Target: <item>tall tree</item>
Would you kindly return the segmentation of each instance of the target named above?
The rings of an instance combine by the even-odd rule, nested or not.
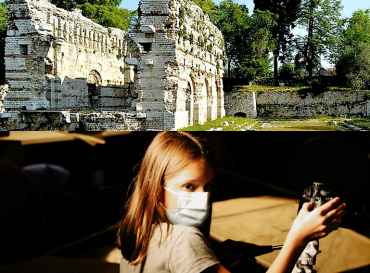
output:
[[[351,17],[346,19],[346,26],[342,32],[342,36],[345,45],[350,46],[356,45],[362,42],[370,43],[370,9],[365,10],[359,10],[354,12]]]
[[[221,2],[218,8],[220,12],[214,22],[221,31],[223,35],[225,43],[225,52],[227,57],[227,61],[228,77],[231,78],[231,67],[236,65],[238,62],[238,54],[241,49],[240,45],[242,44],[243,40],[243,36],[247,29],[249,29],[250,21],[247,7],[244,5],[239,5],[235,3],[231,0],[227,0]]]
[[[332,56],[331,53],[335,52],[335,48],[339,41],[339,35],[341,26],[343,22],[340,17],[342,8],[340,0],[302,0],[297,23],[299,26],[307,31],[307,35],[304,36],[298,35],[294,42],[297,49],[302,55],[305,61],[307,70],[309,77],[313,77],[313,72],[315,68],[319,69],[322,55],[329,60]]]
[[[267,11],[267,10],[273,13],[278,15],[277,22],[276,26],[273,27],[272,33],[272,37],[275,41],[275,49],[273,53],[274,57],[274,76],[277,77],[278,75],[278,61],[284,62],[287,55],[287,45],[291,43],[293,37],[292,30],[295,26],[295,23],[298,17],[298,13],[300,5],[303,0],[254,0],[255,5],[254,10]]]
[[[369,86],[370,80],[370,44],[365,42],[359,42],[358,44],[350,45],[346,46],[339,56],[338,60],[336,64],[337,69],[337,73],[341,80],[345,80],[345,82],[348,86],[358,90]]]
[[[221,31],[224,37],[225,43],[225,51],[227,58],[228,77],[231,77],[231,71],[234,69],[238,77],[246,77],[265,76],[269,71],[269,65],[268,52],[272,51],[273,43],[271,37],[271,30],[275,23],[276,16],[267,11],[263,12],[259,11],[250,16],[246,5],[240,5],[230,0],[220,2],[218,15],[214,19],[214,23]]]

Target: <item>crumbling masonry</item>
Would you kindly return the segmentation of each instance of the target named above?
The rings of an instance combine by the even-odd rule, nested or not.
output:
[[[6,76],[8,87],[1,90],[0,103],[0,130],[108,130],[174,130],[194,124],[199,124],[224,116],[222,76],[223,76],[223,41],[221,32],[211,23],[208,17],[199,7],[189,0],[140,0],[138,9],[140,24],[140,29],[127,32],[112,28],[105,28],[82,16],[81,11],[77,9],[71,12],[57,8],[45,0],[6,0],[9,15],[5,54]]]

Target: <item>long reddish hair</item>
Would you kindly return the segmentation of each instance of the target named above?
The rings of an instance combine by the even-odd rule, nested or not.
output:
[[[138,265],[144,261],[152,234],[152,226],[169,220],[163,219],[158,210],[158,200],[164,183],[168,177],[176,173],[197,159],[201,159],[213,167],[213,159],[205,141],[186,132],[162,132],[157,134],[148,148],[142,161],[139,173],[133,180],[134,186],[133,193],[129,198],[124,208],[125,212],[123,217],[119,224],[119,229],[117,235],[117,242],[121,249],[123,257],[133,265]],[[207,239],[209,235],[210,223],[211,217],[208,217],[201,230]],[[166,238],[170,232],[171,225],[167,225]]]

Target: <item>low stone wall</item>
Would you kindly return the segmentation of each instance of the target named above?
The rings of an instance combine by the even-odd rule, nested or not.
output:
[[[257,113],[256,100],[255,92],[233,92],[231,93],[225,93],[224,105],[226,114],[228,116],[236,116],[253,117],[257,117]]]
[[[238,114],[244,113],[246,117],[264,116],[291,117],[306,117],[320,115],[353,115],[370,116],[370,100],[369,91],[327,91],[317,95],[311,93],[303,94],[296,92],[233,92],[225,94],[225,110],[227,116],[234,116]]]

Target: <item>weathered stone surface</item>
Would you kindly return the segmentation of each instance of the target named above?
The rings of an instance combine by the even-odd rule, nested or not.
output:
[[[6,78],[9,85],[9,91],[3,106],[4,111],[18,113],[9,119],[9,129],[28,128],[35,129],[33,123],[38,123],[37,128],[53,128],[42,125],[54,118],[58,119],[58,115],[52,111],[69,111],[73,117],[81,116],[73,126],[65,123],[65,127],[61,126],[59,120],[57,129],[111,130],[172,130],[225,116],[222,80],[223,72],[223,39],[221,33],[197,5],[187,0],[140,0],[140,29],[127,33],[119,29],[105,28],[82,16],[80,9],[70,12],[58,8],[45,0],[6,0],[7,7],[10,12],[5,52]],[[96,117],[100,124],[93,123],[82,114],[88,112],[101,111],[136,113],[132,115],[123,115],[124,121],[113,120],[102,116]],[[25,111],[39,111],[31,114]],[[52,113],[46,117],[48,111]]]
[[[316,95],[309,93],[305,96],[301,96],[298,92],[267,92],[259,93],[258,96],[254,95],[255,92],[237,92],[227,93],[225,97],[225,107],[227,115],[232,116],[243,113],[251,117],[258,114],[258,116],[297,117],[306,117],[320,115],[352,115],[369,116],[369,106],[368,91],[362,91],[344,92],[340,91],[329,91]],[[255,111],[256,104],[256,113]]]

